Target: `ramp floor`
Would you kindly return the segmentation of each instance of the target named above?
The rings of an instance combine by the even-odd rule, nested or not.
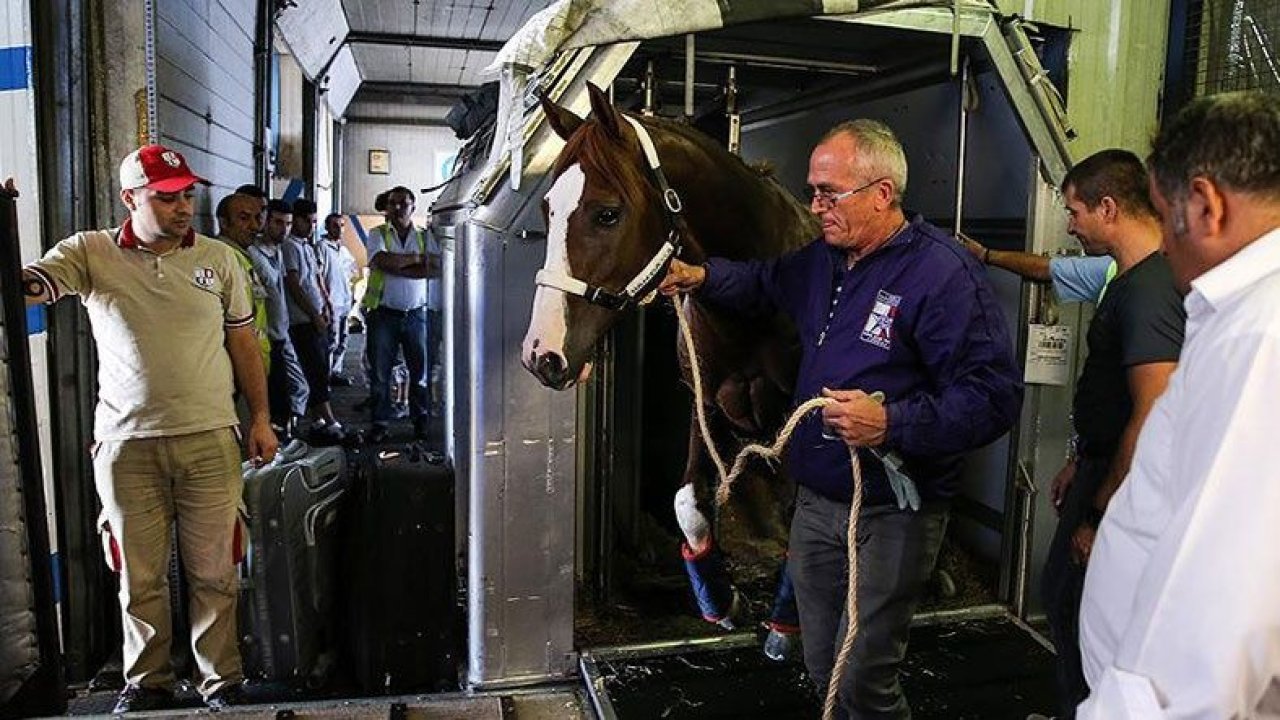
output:
[[[820,716],[821,699],[805,674],[799,657],[780,665],[764,658],[756,641],[684,647],[673,652],[655,648],[606,650],[585,655],[590,690],[602,715],[620,720],[663,719],[804,720]],[[1004,616],[913,627],[902,682],[916,720],[987,720],[1010,718],[1021,720],[1034,711],[1051,714],[1054,702],[1053,655],[1026,627]]]

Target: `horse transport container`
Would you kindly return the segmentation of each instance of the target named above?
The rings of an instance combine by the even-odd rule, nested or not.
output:
[[[569,393],[545,389],[521,365],[519,352],[546,246],[541,200],[549,185],[546,175],[563,144],[545,122],[535,91],[585,116],[588,82],[610,90],[619,108],[682,115],[725,136],[749,161],[769,161],[780,183],[797,192],[802,188],[809,150],[825,130],[843,118],[870,117],[889,122],[903,141],[911,169],[904,207],[951,231],[958,228],[997,247],[1048,253],[1074,251],[1056,189],[1070,165],[1069,129],[1041,57],[1055,70],[1065,64],[1066,32],[1031,28],[977,4],[919,7],[739,25],[682,37],[635,40],[563,50],[529,75],[528,90],[517,97],[516,153],[491,148],[493,130],[481,131],[459,158],[459,173],[433,206],[433,227],[445,241],[447,314],[446,351],[454,358],[447,396],[446,441],[459,475],[459,541],[467,546],[468,680],[473,687],[497,687],[587,675],[601,715],[634,717],[615,705],[609,687],[633,660],[757,646],[753,628],[729,635],[697,618],[690,603],[636,607],[647,592],[684,597],[683,577],[660,576],[676,550],[667,476],[678,475],[685,449],[689,394],[675,381],[675,325],[668,305],[653,304],[617,326],[600,347],[593,379]],[[1038,618],[1038,577],[1056,519],[1045,491],[1065,456],[1074,372],[1028,386],[1021,421],[1008,436],[971,455],[953,511],[949,544],[974,578],[940,577],[941,585],[963,581],[977,588],[959,598],[944,586],[918,619],[926,635],[915,635],[907,675],[928,676],[929,631],[946,657],[945,642],[973,642],[976,665],[1000,643],[987,630],[1012,627],[1026,652],[1039,651],[1042,689],[1047,653],[1024,621]],[[1047,294],[998,271],[989,273],[1023,358],[1033,325],[1055,325],[1080,338],[1081,311],[1054,305]],[[639,583],[629,574],[647,563],[660,575]]]

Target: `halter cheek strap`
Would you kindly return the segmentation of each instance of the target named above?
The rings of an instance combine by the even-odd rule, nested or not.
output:
[[[663,171],[650,135],[640,123],[631,117],[623,115],[623,119],[630,123],[637,135],[648,167],[659,189],[670,229],[666,240],[651,260],[632,279],[619,294],[587,283],[574,277],[544,268],[538,271],[535,281],[538,286],[553,288],[570,295],[581,297],[591,303],[616,311],[649,302],[654,296],[656,290],[650,289],[646,294],[645,289],[655,283],[666,269],[671,259],[680,253],[681,241],[677,220],[683,205],[678,194],[669,184]]]

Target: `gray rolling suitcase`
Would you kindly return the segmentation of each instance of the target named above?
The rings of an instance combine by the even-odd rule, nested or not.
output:
[[[296,442],[282,451],[276,461],[264,468],[246,468],[244,498],[250,543],[241,573],[240,616],[241,649],[246,677],[319,687],[325,684],[333,671],[335,660],[334,596],[337,590],[337,554],[343,497],[348,487],[344,450],[335,447],[311,448]]]

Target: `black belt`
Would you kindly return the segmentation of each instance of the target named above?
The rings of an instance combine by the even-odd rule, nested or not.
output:
[[[423,304],[407,310],[402,310],[381,306],[374,308],[374,311],[403,316],[425,309],[427,305]]]

